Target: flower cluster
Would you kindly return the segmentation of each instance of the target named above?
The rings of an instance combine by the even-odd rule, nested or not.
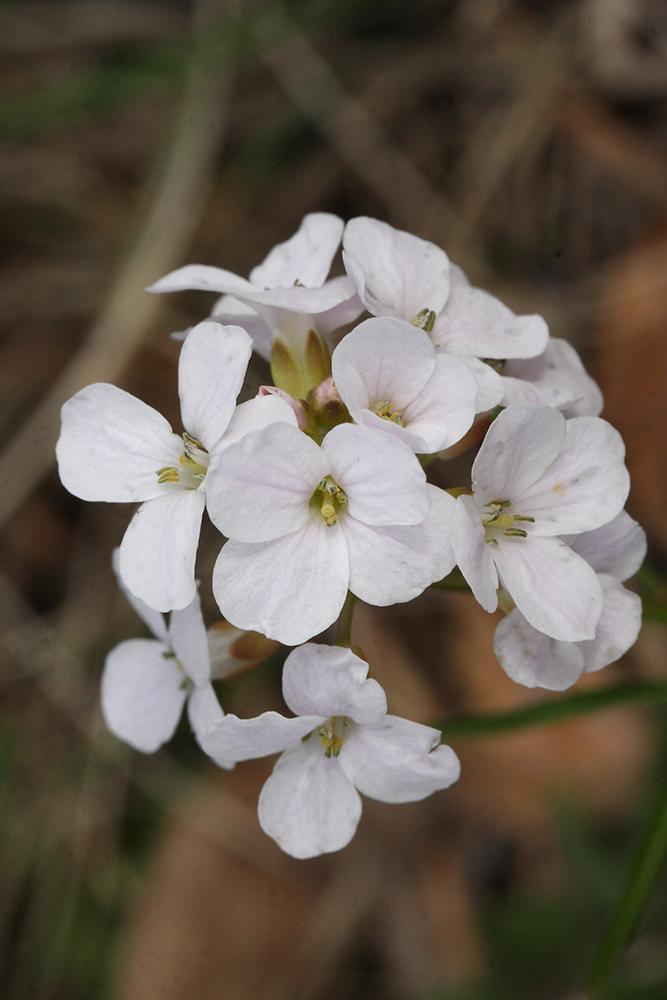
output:
[[[142,751],[153,752],[173,734],[185,702],[196,739],[219,766],[282,751],[259,800],[259,823],[290,855],[308,857],[346,846],[362,812],[359,792],[387,802],[416,801],[458,779],[459,763],[436,729],[388,715],[386,696],[342,632],[337,646],[314,643],[358,599],[381,607],[411,600],[458,568],[483,608],[507,612],[496,631],[495,652],[508,675],[522,684],[560,690],[621,656],[638,636],[640,600],[621,585],[642,563],[645,535],[623,510],[630,486],[621,438],[600,416],[602,396],[569,343],[553,338],[540,316],[517,316],[490,294],[473,287],[439,247],[379,221],[307,215],[295,236],[276,247],[247,279],[212,266],[190,265],[161,278],[149,292],[205,289],[219,294],[210,318],[185,333],[177,371],[183,430],[179,435],[157,411],[112,384],[92,384],[64,404],[57,453],[62,483],[80,499],[139,503],[113,562],[122,588],[156,638],[122,642],[107,657],[102,684],[102,709],[111,732]],[[283,665],[283,693],[293,719],[272,712],[244,720],[223,712],[211,682],[258,662],[279,645],[295,646]],[[224,537],[211,585],[227,626],[206,633],[194,572],[203,510]],[[426,480],[428,464],[465,440],[482,438],[469,483],[446,491]],[[253,349],[270,361],[274,383],[246,402],[237,403]],[[344,276],[327,278],[341,241]]]

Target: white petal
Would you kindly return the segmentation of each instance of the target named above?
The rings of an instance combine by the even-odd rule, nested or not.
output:
[[[272,340],[272,335],[264,319],[258,315],[255,309],[230,295],[223,295],[216,302],[212,309],[210,318],[225,325],[239,326],[247,332],[252,339],[254,350],[267,361],[270,361]]]
[[[228,426],[236,405],[236,399],[241,389],[252,352],[252,341],[248,334],[238,326],[224,326],[212,321],[206,321],[195,327],[187,337],[181,350],[178,375],[183,425],[210,452]]]
[[[566,421],[567,435],[561,451],[541,477],[526,490],[520,500],[522,507],[521,513],[535,517],[540,534],[556,534],[577,533],[597,528],[614,518],[623,507],[629,491],[629,475],[624,463],[625,448],[620,434],[604,420],[596,417],[577,417]]]
[[[566,436],[566,421],[559,411],[543,407],[532,407],[516,404],[502,411],[491,425],[472,467],[473,488],[478,506],[492,501],[518,498],[543,475],[545,468],[557,458]],[[520,514],[532,514],[533,510],[521,509]]]
[[[593,638],[602,608],[602,595],[596,573],[588,563],[566,546],[559,539],[530,535],[526,538],[501,538],[497,547],[493,548],[493,556],[503,584],[522,613],[535,628],[554,638],[570,642]]]
[[[355,283],[359,295],[369,311],[377,315],[390,315],[411,321],[421,310],[427,309],[439,313],[444,306],[449,294],[449,260],[446,254],[435,245],[377,220],[366,217],[360,217],[351,220],[346,226],[343,241],[343,259],[348,273]]]
[[[505,390],[502,376],[488,364],[480,359],[461,355],[457,355],[461,361],[465,364],[475,379],[477,386],[477,394],[475,406],[477,413],[484,413],[494,408],[502,402]]]
[[[327,434],[322,444],[322,449],[330,463],[331,474],[336,482],[347,494],[349,515],[370,525],[418,524],[428,513],[430,502],[426,488],[426,476],[416,457],[405,443],[377,430],[353,424],[340,424]]]
[[[329,272],[333,258],[340,245],[344,224],[341,219],[331,213],[312,213],[305,216],[297,232],[289,239],[273,248],[263,262],[251,272],[250,278],[254,285],[263,288],[287,287],[294,286],[296,282],[309,288],[316,288],[322,286]]]
[[[524,358],[541,354],[546,348],[548,337],[548,327],[539,315],[517,316],[499,300],[485,291],[453,282],[450,295],[445,308],[437,317],[432,334],[434,342],[455,354],[495,359]]]
[[[202,740],[204,736],[212,726],[224,718],[224,714],[211,683],[207,683],[199,687],[191,688],[187,703],[188,716],[192,729],[199,744],[202,745]],[[224,763],[218,762],[220,766],[231,768],[236,761],[231,760]]]
[[[56,448],[60,477],[65,487],[76,496],[90,501],[131,502],[146,500],[163,495],[174,488],[168,484],[159,484],[157,473],[162,467],[177,464],[183,449],[182,440],[172,432],[170,425],[156,410],[114,385],[97,383],[84,388],[63,405],[62,412],[62,429]]]
[[[276,325],[276,318],[271,316],[271,310],[282,310],[299,314],[314,315],[328,312],[349,299],[349,290],[347,286],[339,283],[328,282],[321,287],[304,287],[300,285],[249,291],[234,292],[236,297],[257,310],[272,330]]]
[[[309,502],[318,484],[329,473],[329,463],[319,446],[296,427],[287,423],[280,422],[244,436],[241,440],[213,456],[206,479],[207,507],[212,521],[225,536],[244,542],[260,542],[272,540],[304,527],[311,518]]]
[[[433,345],[427,333],[402,320],[386,317],[367,319],[342,339],[332,356],[332,375],[341,397],[349,407],[355,405],[358,392],[354,375],[348,389],[348,370],[358,373],[365,389],[366,401],[361,406],[372,407],[380,401],[391,401],[395,410],[402,410],[421,392],[434,371],[436,355]]]
[[[634,575],[644,561],[647,547],[646,536],[641,526],[623,510],[614,519],[599,528],[573,536],[566,536],[563,540],[577,553],[589,562],[598,573],[605,573],[615,577],[618,581],[623,581]]]
[[[346,274],[331,279],[327,284],[333,284],[336,289],[344,294],[345,298],[337,305],[326,311],[319,313],[315,318],[317,332],[326,338],[340,328],[354,322],[366,309],[357,294],[354,284]]]
[[[404,409],[404,423],[412,433],[420,435],[425,442],[427,453],[440,451],[458,442],[472,425],[476,411],[477,384],[474,377],[466,365],[452,355],[440,352],[436,357],[436,364],[434,372],[421,391]]]
[[[514,610],[497,625],[494,640],[494,651],[502,667],[512,680],[527,687],[538,687],[558,691],[565,690],[577,681],[584,669],[583,643],[558,641],[532,627],[518,609]]]
[[[342,647],[308,643],[292,651],[285,661],[283,672],[283,695],[286,703],[292,711],[300,715],[313,715],[320,714],[325,718],[336,716],[346,716],[358,722],[376,722],[387,713],[387,702],[383,689],[376,681],[367,679],[369,665],[349,649]]]
[[[563,409],[567,407],[569,415],[599,415],[603,402],[601,393],[595,382],[587,373],[576,350],[563,338],[550,338],[545,351],[537,357],[526,359],[508,359],[503,375],[505,387],[504,406],[516,402],[557,407]]]
[[[203,492],[196,490],[180,490],[176,493],[148,501],[139,508],[127,529],[120,547],[119,558],[119,571],[126,586],[150,607],[163,611],[184,608],[193,600],[195,593],[194,566],[205,500]]]
[[[290,744],[297,743],[325,721],[325,717],[318,715],[310,715],[297,718],[287,718],[271,710],[253,719],[240,719],[234,715],[228,714],[222,719],[214,723],[202,737],[200,741],[202,747],[216,763],[226,766],[224,762],[238,761],[254,759],[281,752]]]
[[[191,264],[171,272],[145,290],[152,293],[172,292],[189,289],[227,293],[252,290],[254,286],[247,280],[229,271],[215,267],[206,265]]]
[[[252,544],[229,542],[224,546],[214,568],[213,587],[216,600],[224,617],[239,628],[256,631],[287,645],[297,645],[320,633],[338,618],[347,593],[349,577],[347,546],[339,524],[328,528],[320,518],[310,521],[305,527],[283,538],[266,543]]]
[[[468,496],[460,496],[457,500],[449,504],[450,519],[449,532],[457,563],[476,599],[487,612],[494,612],[498,605],[497,593],[498,583],[497,573],[490,546],[486,542],[485,531],[473,498]]]
[[[166,620],[162,613],[150,607],[132,593],[125,585],[120,575],[119,560],[119,548],[114,548],[112,555],[112,567],[122,593],[135,611],[156,638],[168,644],[168,632]]]
[[[596,671],[617,660],[633,645],[637,638],[642,625],[642,607],[640,597],[625,588],[614,578],[605,574],[599,574],[598,578],[602,587],[603,599],[603,609],[597,626],[595,640],[579,643],[585,658],[584,672]]]
[[[360,797],[341,769],[337,757],[327,758],[319,741],[313,738],[303,744],[299,743],[287,749],[278,761],[271,776],[260,793],[258,808],[259,820],[263,830],[274,839],[285,852],[296,858],[307,858],[338,850],[346,846],[355,834],[362,810]]]
[[[455,561],[451,540],[450,503],[455,504],[454,500],[435,486],[426,485],[432,504],[427,517],[419,525],[405,526],[372,527],[347,516],[341,523],[347,539],[350,565],[350,590],[367,603],[382,606],[409,601],[419,595],[431,584],[445,577],[453,568]]]
[[[380,724],[355,726],[345,739],[339,758],[341,767],[350,780],[361,793],[384,802],[397,803],[422,800],[434,792],[449,787],[460,776],[460,763],[454,751],[446,745],[440,745],[440,732],[427,726],[388,715]]]
[[[263,429],[277,422],[282,422],[297,426],[297,417],[294,409],[287,401],[278,394],[280,390],[276,390],[276,394],[259,395],[236,406],[228,427],[223,437],[218,444],[218,448],[223,449],[238,441],[247,434]]]
[[[173,611],[170,617],[168,633],[169,643],[190,679],[198,686],[210,681],[211,672],[207,632],[204,624],[199,593],[196,589],[192,602],[182,609]]]
[[[187,693],[186,687],[181,686],[186,677],[173,658],[165,657],[170,651],[166,645],[155,640],[133,639],[121,643],[110,652],[106,659],[101,688],[101,706],[106,725],[113,734],[136,749],[149,753],[154,752],[173,735],[179,720]]]

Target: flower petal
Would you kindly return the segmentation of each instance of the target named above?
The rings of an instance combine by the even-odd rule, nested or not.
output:
[[[208,639],[202,613],[199,593],[197,589],[192,602],[182,609],[173,611],[170,617],[168,632],[170,646],[189,677],[198,687],[210,681],[211,673]]]
[[[173,658],[169,658],[170,651],[166,645],[156,640],[134,639],[120,643],[107,656],[102,677],[101,706],[106,725],[113,734],[136,749],[148,753],[154,752],[172,736],[178,723],[187,693],[187,688],[182,686],[186,677]]]
[[[486,542],[485,531],[473,498],[465,495],[449,503],[449,535],[451,539],[457,564],[470,587],[476,599],[487,612],[494,612],[498,605],[497,591],[498,585],[498,577],[490,547]]]
[[[226,762],[247,760],[259,758],[283,751],[288,745],[297,743],[325,721],[325,717],[318,715],[311,715],[294,718],[287,718],[271,710],[253,719],[239,719],[236,715],[228,714],[213,724],[200,740],[201,746],[214,761],[222,766],[227,766]]]
[[[522,358],[533,357],[542,353],[546,349],[549,333],[545,321],[538,315],[517,316],[498,299],[487,292],[453,280],[450,294],[444,310],[437,316],[432,334],[434,342],[455,354],[495,359]]]
[[[373,527],[356,520],[350,516],[341,521],[347,541],[350,565],[350,590],[368,604],[386,606],[411,600],[420,594],[431,584],[445,577],[452,569],[455,562],[450,533],[450,503],[455,504],[454,500],[435,486],[426,485],[432,505],[426,518],[418,525]]]
[[[459,359],[440,351],[436,357],[435,370],[419,394],[404,408],[403,421],[413,434],[418,434],[425,441],[427,453],[433,453],[449,447],[459,441],[472,425],[476,411],[477,383],[469,368]]]
[[[387,703],[384,691],[375,680],[367,679],[369,665],[349,649],[342,647],[308,643],[292,651],[285,661],[283,672],[283,695],[286,703],[293,712],[300,715],[322,715],[324,719],[336,716],[346,716],[358,722],[376,722],[387,713]]]
[[[527,687],[539,687],[549,690],[562,691],[568,688],[578,680],[584,669],[583,643],[559,641],[550,637],[534,628],[516,608],[503,619],[496,628],[494,639],[494,651],[502,667],[512,680]]]
[[[281,422],[298,426],[296,413],[291,404],[279,395],[279,389],[275,393],[259,395],[236,406],[226,431],[218,446],[221,450],[235,443],[247,434],[264,429],[274,423]]]
[[[603,608],[594,639],[580,644],[585,660],[584,672],[596,671],[617,660],[635,643],[642,625],[642,605],[639,596],[626,589],[614,578],[605,574],[598,574],[603,596]]]
[[[346,846],[354,835],[361,815],[362,807],[360,797],[341,769],[337,757],[327,758],[319,741],[312,739],[288,748],[277,762],[273,772],[260,793],[258,808],[259,822],[265,832],[274,839],[285,852],[296,858],[307,858],[338,850]]]
[[[332,213],[307,213],[296,233],[286,241],[275,246],[262,263],[251,272],[250,281],[259,288],[291,287],[298,283],[309,288],[316,288],[323,285],[330,269],[333,258],[341,242],[344,222]]]
[[[183,425],[210,452],[228,426],[236,405],[236,399],[241,389],[252,352],[252,341],[248,334],[238,326],[223,326],[211,320],[197,325],[188,335],[181,350],[178,375]]]
[[[120,575],[119,560],[119,548],[114,548],[112,555],[112,567],[120,589],[126,599],[138,615],[156,638],[169,645],[167,625],[164,614],[150,607],[132,593],[125,585]]]
[[[88,501],[133,502],[147,500],[171,492],[174,485],[159,483],[157,472],[164,466],[177,465],[182,449],[182,440],[173,433],[170,425],[156,410],[116,386],[97,382],[84,388],[63,405],[62,412],[62,427],[56,450],[61,481],[72,494]]]
[[[169,495],[148,501],[138,509],[126,531],[119,552],[119,571],[126,586],[150,607],[163,611],[185,608],[193,599],[195,594],[194,566],[205,500],[204,493],[198,490],[180,490]]]
[[[588,563],[556,538],[529,535],[525,538],[502,538],[492,554],[503,584],[522,613],[535,628],[554,638],[570,642],[593,638],[602,608],[602,594],[596,573]]]
[[[191,264],[171,272],[145,290],[152,293],[161,293],[192,289],[222,293],[232,294],[237,291],[248,291],[254,288],[253,284],[245,279],[233,273],[223,269],[207,265]]]
[[[348,588],[349,568],[346,541],[339,524],[328,528],[322,519],[311,520],[303,528],[284,537],[267,543],[247,544],[231,541],[224,546],[215,566],[213,578],[214,595],[224,617],[239,628],[257,631],[286,645],[298,645],[319,634],[336,620],[342,608]]]
[[[344,741],[339,758],[341,768],[355,787],[363,794],[384,802],[397,803],[422,800],[434,792],[448,787],[460,777],[460,762],[450,746],[440,745],[440,731],[424,725],[389,715],[383,721],[373,725],[355,725]]]
[[[348,221],[343,238],[343,258],[347,272],[355,283],[359,296],[369,311],[377,315],[390,315],[410,321],[422,310],[427,309],[439,313],[444,306],[449,293],[449,260],[446,254],[435,245],[380,221],[365,216]]]
[[[623,510],[618,515],[602,527],[576,535],[563,537],[563,541],[588,562],[599,573],[609,574],[618,580],[623,581],[634,575],[644,561],[647,547],[646,536],[641,526]]]
[[[494,408],[502,402],[505,390],[503,380],[499,373],[483,360],[473,357],[456,355],[465,364],[475,379],[477,386],[477,395],[475,403],[476,413],[484,413]]]
[[[347,495],[349,515],[367,524],[376,525],[419,524],[427,514],[430,506],[425,474],[416,457],[406,444],[383,432],[362,426],[341,423],[327,434],[321,447],[330,464],[331,475]]]
[[[187,710],[190,723],[196,739],[201,747],[203,737],[213,725],[224,718],[224,714],[213,688],[210,682],[198,687],[191,688],[187,703]],[[224,763],[218,762],[220,766],[230,768],[234,766],[236,760],[231,760]]]
[[[329,462],[320,448],[294,425],[279,422],[245,436],[234,444],[216,453],[212,458],[206,480],[207,508],[212,521],[224,535],[237,541],[255,543],[279,538],[304,527],[311,519],[309,504],[312,495],[319,483],[329,472]]]
[[[597,385],[586,371],[576,350],[563,338],[550,338],[545,351],[536,357],[527,359],[509,359],[502,374],[505,387],[504,406],[517,402],[538,405],[546,405],[568,410],[568,415],[599,415],[603,405],[602,395]]]

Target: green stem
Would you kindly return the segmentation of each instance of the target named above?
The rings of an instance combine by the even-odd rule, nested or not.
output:
[[[338,631],[336,644],[343,646],[350,646],[351,642],[351,629],[354,605],[357,599],[355,595],[350,591],[348,591],[338,622]]]
[[[667,702],[667,682],[637,680],[619,683],[589,691],[580,692],[540,702],[506,712],[495,712],[456,717],[433,724],[442,731],[444,738],[461,737],[474,737],[499,735],[538,725],[562,721],[587,713],[633,702]]]
[[[594,994],[600,987],[623,951],[628,941],[636,930],[646,907],[649,896],[667,853],[667,784],[662,789],[640,843],[638,851],[628,875],[627,881],[616,910],[591,966],[587,983],[588,994]]]

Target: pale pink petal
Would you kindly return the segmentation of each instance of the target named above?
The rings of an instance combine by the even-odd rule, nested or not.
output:
[[[349,514],[358,520],[374,525],[417,524],[425,518],[430,506],[426,485],[426,477],[416,457],[406,444],[380,431],[362,426],[341,423],[326,435],[321,450],[326,454],[334,480],[347,494]]]
[[[343,258],[347,272],[355,283],[360,298],[371,313],[378,315],[390,315],[410,321],[422,310],[427,309],[438,313],[444,306],[449,294],[449,261],[447,255],[435,245],[380,221],[365,216],[351,220],[346,226],[343,239]]]
[[[427,454],[440,451],[458,442],[472,426],[476,411],[477,384],[468,367],[454,356],[439,352],[436,357],[435,370],[419,394],[404,407],[403,419],[406,426],[413,434],[417,434],[425,441]]]
[[[236,405],[236,399],[242,387],[248,363],[252,353],[252,341],[248,334],[238,326],[223,326],[213,321],[206,321],[197,325],[187,337],[181,350],[178,375],[183,425],[190,434],[201,442],[206,450],[211,451],[228,426]]]
[[[216,267],[205,265],[191,264],[171,272],[147,288],[146,291],[153,293],[173,292],[190,289],[232,294],[237,291],[248,291],[254,288],[253,284],[245,279],[229,271]]]
[[[287,657],[283,670],[283,695],[286,703],[295,714],[304,715],[320,714],[325,718],[344,715],[359,723],[378,722],[387,713],[387,701],[383,690],[375,680],[367,679],[369,665],[349,649],[342,647],[308,643],[297,648]]]
[[[568,415],[599,415],[603,405],[602,395],[594,380],[588,375],[575,349],[563,338],[550,338],[545,351],[537,357],[526,359],[509,359],[502,374],[505,387],[504,406],[518,402],[536,405],[546,405],[568,410]]]
[[[338,329],[354,322],[366,310],[357,293],[354,284],[346,274],[331,279],[327,284],[333,284],[335,289],[346,297],[338,304],[314,317],[317,331],[323,336],[327,338]]]
[[[119,571],[126,586],[149,606],[161,611],[184,608],[193,600],[195,593],[194,566],[205,500],[203,492],[196,490],[180,490],[175,493],[149,501],[141,506],[128,526],[119,550]]]
[[[518,609],[514,610],[497,625],[494,640],[494,651],[502,667],[512,680],[527,687],[537,687],[557,691],[565,690],[577,681],[584,669],[583,643],[558,641],[533,628]]]
[[[460,763],[454,751],[446,745],[439,745],[441,736],[439,730],[390,715],[381,722],[372,725],[354,726],[344,740],[339,759],[341,768],[351,782],[360,792],[380,801],[392,803],[419,801],[437,791],[448,787],[457,780],[460,774]]]
[[[546,322],[539,315],[517,316],[498,299],[482,290],[453,282],[450,295],[443,311],[437,316],[432,333],[434,342],[455,354],[494,359],[522,358],[538,356],[545,350],[549,336]]]
[[[296,283],[313,289],[323,285],[330,269],[333,258],[340,245],[344,224],[341,219],[331,213],[312,213],[306,215],[296,233],[288,240],[275,246],[262,263],[251,272],[250,281],[260,288],[291,287]]]
[[[187,711],[189,720],[196,739],[201,747],[204,736],[212,726],[224,718],[224,714],[213,688],[210,682],[198,687],[191,688],[187,702]],[[223,763],[218,761],[219,765],[228,768],[233,767],[236,761],[230,760]]]
[[[297,426],[297,419],[294,410],[290,404],[279,395],[270,394],[257,396],[238,405],[234,411],[227,430],[214,450],[223,450],[238,441],[250,433],[264,429],[274,423],[280,422]]]
[[[535,628],[554,638],[570,642],[593,638],[602,608],[602,594],[596,573],[588,563],[556,538],[529,536],[525,538],[502,538],[493,550],[493,556],[503,585],[524,615]]]
[[[459,355],[459,359],[466,365],[475,379],[477,386],[477,393],[475,408],[477,413],[484,413],[493,409],[502,402],[505,390],[502,376],[487,363],[478,358]]]
[[[431,505],[428,515],[420,524],[411,526],[372,527],[349,517],[341,521],[348,545],[350,568],[350,590],[367,603],[382,606],[409,601],[421,594],[429,585],[445,577],[453,568],[455,561],[451,538],[451,515],[450,504],[457,504],[454,500],[436,487],[427,484]]]
[[[319,483],[329,472],[329,462],[320,447],[296,427],[285,422],[276,422],[257,432],[247,434],[239,441],[212,456],[206,480],[207,508],[212,521],[225,536],[243,542],[264,542],[284,536],[305,526],[311,519],[310,500]],[[269,405],[279,401],[271,397],[264,397]]]
[[[493,501],[522,498],[525,491],[542,477],[546,467],[556,459],[566,437],[566,421],[560,412],[546,407],[534,407],[517,404],[502,411],[490,426],[472,468],[472,479],[476,502],[480,506]],[[531,515],[534,511],[522,508],[518,513]]]
[[[567,436],[558,456],[554,459],[543,474],[526,489],[520,499],[521,514],[533,516],[539,524],[539,534],[563,534],[587,531],[601,526],[616,516],[623,507],[629,491],[629,475],[624,463],[625,448],[620,434],[604,420],[596,417],[577,417],[566,421]]]
[[[339,523],[328,528],[320,517],[311,521],[302,529],[275,541],[256,544],[229,542],[224,546],[215,566],[213,578],[214,595],[224,617],[239,628],[256,631],[287,645],[297,645],[319,634],[339,617],[348,588],[349,574],[347,546]]]
[[[491,612],[495,611],[498,605],[497,593],[498,579],[491,548],[486,541],[485,531],[473,498],[469,496],[460,496],[457,500],[449,503],[449,534],[458,566],[477,600],[486,611]]]
[[[359,795],[342,771],[336,757],[327,758],[320,742],[313,737],[305,743],[299,743],[287,749],[278,761],[271,776],[265,784],[259,798],[258,811],[260,826],[287,853],[296,858],[307,858],[338,850],[346,846],[354,835],[361,815],[362,807]]]
[[[171,738],[177,726],[187,693],[187,679],[165,644],[154,640],[132,639],[121,643],[108,654],[102,678],[101,695],[101,707],[105,722],[110,731],[120,739],[143,752],[152,753]]]
[[[173,491],[173,484],[159,484],[157,472],[165,466],[177,464],[183,449],[182,440],[172,432],[170,425],[156,410],[116,386],[103,383],[96,383],[86,387],[65,403],[62,409],[62,429],[56,448],[60,478],[66,488],[77,497],[90,501],[133,502],[151,499]]]
[[[258,315],[255,309],[229,295],[224,295],[214,303],[210,318],[225,325],[239,326],[247,332],[253,341],[253,348],[265,361],[270,361],[272,341],[272,334],[264,319]]]
[[[112,567],[119,586],[124,596],[138,615],[157,639],[169,644],[167,623],[163,614],[147,605],[130,591],[125,585],[120,575],[119,564],[119,548],[114,548],[112,555]]]
[[[326,717],[315,714],[294,718],[287,718],[270,710],[255,718],[249,719],[239,719],[236,715],[228,714],[222,719],[215,722],[201,738],[200,744],[207,754],[217,763],[226,766],[223,762],[248,760],[259,758],[283,751],[290,744],[296,743],[326,721]]]
[[[617,660],[635,643],[642,625],[642,605],[639,596],[626,589],[613,577],[600,573],[598,577],[602,589],[603,599],[603,608],[594,639],[580,644],[585,660],[584,672],[596,671]]]
[[[182,609],[173,611],[170,617],[168,633],[169,643],[190,679],[198,686],[210,681],[211,673],[208,639],[202,613],[199,593],[197,589],[192,602]]]
[[[349,299],[349,287],[341,283],[328,282],[321,287],[304,287],[300,285],[248,291],[237,291],[234,296],[257,310],[271,328],[276,327],[276,320],[271,318],[271,310],[281,310],[300,314],[315,315],[328,312]]]
[[[586,560],[599,573],[607,573],[622,582],[637,572],[644,560],[647,547],[646,536],[641,526],[623,510],[618,515],[602,527],[576,535],[563,537],[563,541]]]

